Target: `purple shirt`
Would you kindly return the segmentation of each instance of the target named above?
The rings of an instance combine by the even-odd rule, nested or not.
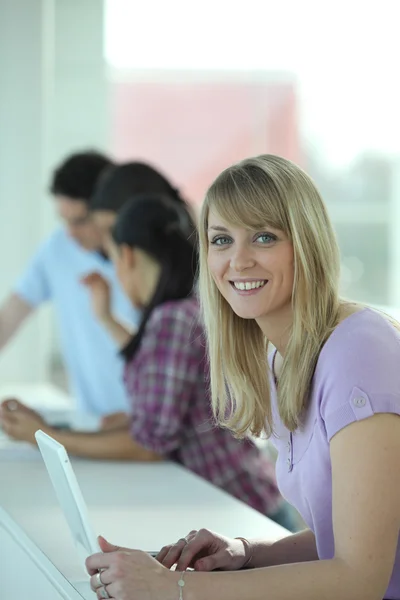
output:
[[[281,493],[299,512],[308,526],[315,534],[319,559],[331,559],[334,555],[334,543],[332,517],[332,495],[331,464],[329,442],[334,435],[350,423],[367,418],[376,413],[391,413],[400,414],[400,334],[383,316],[367,308],[350,316],[339,324],[324,346],[320,354],[312,382],[309,406],[301,429],[292,434],[285,428],[277,414],[276,389],[273,381],[271,387],[276,436],[271,438],[279,453],[276,470],[278,483]],[[385,598],[400,600],[400,543],[399,539],[393,573]]]
[[[138,351],[131,361],[126,364],[125,380],[131,404],[131,433],[136,442],[144,447],[178,462],[197,474],[233,495],[264,514],[273,514],[279,509],[282,501],[276,483],[274,466],[250,440],[238,441],[228,430],[216,427],[212,418],[208,388],[208,371],[206,362],[204,333],[199,321],[199,306],[194,298],[160,304],[152,313]]]

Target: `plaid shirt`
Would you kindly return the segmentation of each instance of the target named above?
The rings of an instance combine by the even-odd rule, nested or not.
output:
[[[195,297],[163,304],[155,308],[147,324],[139,350],[125,368],[125,382],[131,402],[131,433],[136,442],[146,448],[176,461],[264,514],[273,514],[280,508],[281,498],[276,484],[274,464],[249,440],[236,440],[228,430],[217,427],[213,419],[210,403],[204,332],[199,322],[199,308]]]

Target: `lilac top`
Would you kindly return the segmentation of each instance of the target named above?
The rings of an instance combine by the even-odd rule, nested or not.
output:
[[[243,441],[236,440],[228,430],[216,427],[213,423],[207,379],[208,369],[206,361],[204,332],[199,322],[199,307],[194,297],[162,304],[154,309],[146,326],[139,350],[125,367],[125,381],[131,404],[131,433],[136,442],[146,448],[180,463],[192,471],[238,498],[264,514],[273,514],[279,509],[282,499],[276,484],[274,464],[249,440]]]
[[[292,434],[283,425],[277,413],[276,390],[275,383],[271,383],[271,394],[275,423],[276,436],[271,438],[279,453],[277,464],[277,480],[281,493],[299,512],[308,526],[315,534],[319,559],[331,559],[334,555],[334,542],[332,516],[332,496],[331,463],[329,445],[331,438],[350,423],[370,417],[375,413],[400,413],[400,333],[381,315],[371,309],[365,308],[342,321],[331,335],[321,351],[312,382],[309,406],[301,429]],[[399,537],[394,569],[385,598],[400,600],[400,541]]]

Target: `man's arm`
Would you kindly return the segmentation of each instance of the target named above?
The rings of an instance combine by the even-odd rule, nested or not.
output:
[[[15,293],[11,293],[0,308],[0,350],[4,348],[8,342],[18,330],[20,326],[33,311],[34,307],[28,303]]]

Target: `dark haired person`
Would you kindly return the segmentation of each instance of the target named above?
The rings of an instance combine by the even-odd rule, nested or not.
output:
[[[129,162],[120,165],[116,165],[105,171],[99,181],[91,200],[90,206],[94,221],[102,235],[102,239],[106,244],[117,218],[117,214],[129,199],[136,195],[154,193],[166,196],[186,209],[188,224],[188,235],[192,234],[195,229],[195,220],[190,207],[182,197],[178,189],[159,171],[148,164],[141,162]]]
[[[113,309],[119,317],[133,327],[139,318],[117,283],[113,266],[99,254],[100,234],[87,207],[101,173],[112,166],[110,159],[100,153],[90,151],[71,155],[57,167],[51,178],[50,189],[56,209],[64,225],[52,233],[41,245],[0,310],[0,348],[5,346],[21,325],[34,310],[46,302],[52,302],[57,318],[62,352],[71,391],[79,411],[102,415],[126,410],[127,400],[122,380],[122,360],[118,357],[115,345],[93,316],[87,291],[81,282],[82,277],[93,271],[99,272],[109,282],[112,292]]]
[[[238,441],[228,430],[214,427],[208,390],[208,371],[203,330],[200,322],[198,301],[193,294],[194,279],[197,268],[197,247],[193,239],[187,237],[186,211],[168,198],[148,195],[134,198],[120,210],[110,246],[110,251],[120,283],[133,305],[142,311],[142,320],[136,335],[132,338],[113,316],[109,303],[109,287],[101,275],[93,275],[86,281],[91,290],[98,318],[120,344],[125,361],[124,381],[130,399],[129,424],[111,430],[94,433],[58,432],[48,426],[34,413],[20,404],[11,412],[3,405],[2,418],[6,431],[15,438],[34,442],[34,432],[40,428],[57,439],[72,454],[91,458],[147,461],[174,460],[265,514],[289,526],[282,499],[277,490],[273,465],[250,440]]]

